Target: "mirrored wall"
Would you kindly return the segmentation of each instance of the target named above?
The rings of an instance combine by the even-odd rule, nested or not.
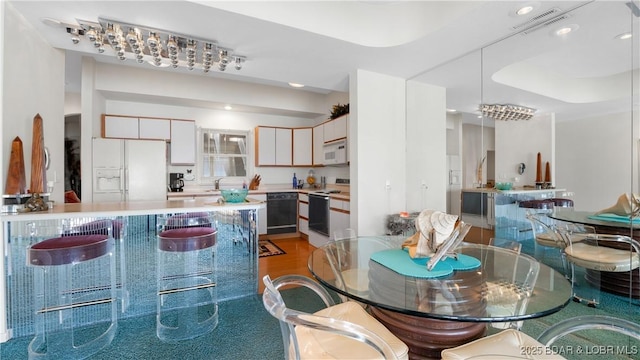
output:
[[[610,1],[587,2],[539,2],[527,18],[513,18],[512,34],[412,79],[447,88],[447,150],[449,169],[449,212],[461,214],[463,219],[486,231],[479,232],[477,241],[490,242],[492,237],[520,242],[523,251],[564,272],[560,246],[542,249],[525,214],[548,210],[525,206],[527,201],[554,198],[566,199],[572,206],[560,209],[558,205],[543,218],[551,225],[593,225],[597,233],[620,234],[640,239],[640,220],[631,222],[626,218],[594,219],[598,212],[616,205],[621,197],[640,193],[638,175],[639,171],[640,113],[638,108],[640,95],[640,2]],[[596,313],[606,313],[617,305],[623,304],[621,316],[630,310],[639,322],[640,274],[637,257],[628,244],[598,243],[599,247],[617,246],[627,253],[625,265],[613,271],[578,269],[574,277],[597,305],[593,308],[582,304]],[[534,115],[528,120],[496,120],[480,111],[482,105],[504,105],[532,109]],[[513,188],[509,191],[494,191],[496,183]],[[625,267],[636,271],[620,271]]]

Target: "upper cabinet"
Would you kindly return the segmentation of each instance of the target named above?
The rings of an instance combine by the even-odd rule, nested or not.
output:
[[[324,136],[324,141],[325,143],[348,138],[347,137],[347,130],[348,126],[347,124],[349,115],[345,115],[328,121],[323,124]]]
[[[132,117],[108,115],[102,115],[102,138],[109,138],[138,139],[139,137],[139,122],[137,117]]]
[[[170,140],[171,136],[171,120],[167,119],[147,118],[139,118],[139,139],[166,140]]]
[[[312,166],[313,162],[313,132],[312,128],[294,128],[293,131],[293,166]]]
[[[196,128],[195,121],[189,120],[171,120],[171,132],[170,161],[172,165],[194,165],[196,161]]]
[[[292,154],[293,142],[292,138],[293,134],[292,129],[288,128],[280,128],[259,126],[255,128],[256,156],[256,166],[292,166]]]
[[[105,115],[102,116],[102,138],[109,138],[132,139],[159,140],[169,141],[171,138],[171,120],[162,118],[152,118],[117,115]]]

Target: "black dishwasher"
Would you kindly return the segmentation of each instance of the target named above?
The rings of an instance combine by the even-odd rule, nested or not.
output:
[[[272,234],[295,233],[297,230],[297,192],[277,192],[275,193],[267,193],[267,234]]]

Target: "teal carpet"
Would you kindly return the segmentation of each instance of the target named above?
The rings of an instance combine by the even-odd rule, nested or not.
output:
[[[125,319],[120,321],[117,335],[111,345],[89,359],[103,360],[124,359],[183,359],[187,360],[206,359],[251,360],[256,359],[283,359],[284,355],[279,324],[263,307],[261,295],[254,295],[224,302],[219,304],[219,324],[213,332],[198,338],[174,344],[162,343],[155,335],[155,315],[149,315]],[[292,289],[282,291],[284,299],[291,306],[313,312],[321,307],[321,303],[307,293],[307,289]],[[6,343],[0,343],[0,359],[9,359],[14,360],[27,359],[27,348],[32,336],[13,339]]]
[[[207,359],[251,360],[256,359],[284,359],[284,354],[278,322],[263,308],[261,295],[253,295],[222,302],[219,306],[219,325],[213,332],[195,339],[173,344],[164,343],[158,340],[155,333],[155,316],[147,315],[120,320],[117,336],[109,347],[94,355],[91,359],[186,359],[190,360]],[[562,355],[569,359],[640,359],[640,341],[631,341],[618,333],[599,331],[586,331],[577,336],[570,336],[557,342],[555,350],[569,352]],[[586,314],[609,314],[640,322],[640,308],[629,307],[622,298],[607,295],[607,309],[594,309],[578,303],[570,303],[566,308],[555,314],[540,319],[526,320],[521,330],[536,338],[544,329],[565,318]],[[315,295],[311,295],[307,289],[298,288],[281,291],[289,307],[311,312],[320,308],[321,304]],[[0,359],[27,359],[27,348],[31,336],[13,339],[6,343],[0,344]],[[575,352],[578,346],[583,349],[580,355]],[[489,333],[500,331],[491,327]]]

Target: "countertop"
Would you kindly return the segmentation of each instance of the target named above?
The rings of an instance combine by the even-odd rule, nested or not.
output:
[[[194,187],[185,187],[183,192],[168,192],[166,197],[170,200],[183,198],[187,197],[196,198],[217,197],[221,195],[220,190],[215,190],[210,186],[198,186]],[[295,192],[305,194],[321,192],[324,189],[306,187],[299,189],[294,189],[288,184],[266,184],[261,186],[256,190],[249,190],[249,197],[253,194],[265,194],[275,192]],[[349,200],[350,198],[349,185],[336,185],[327,185],[326,189],[332,190],[330,189],[340,190],[340,192],[328,194],[330,197],[343,200]]]
[[[0,215],[1,221],[18,221],[52,219],[68,218],[82,216],[111,216],[115,214],[119,216],[147,215],[154,214],[162,214],[178,212],[188,212],[228,210],[228,209],[239,210],[258,209],[266,206],[264,202],[254,199],[249,196],[246,202],[240,203],[229,203],[219,204],[215,201],[209,198],[183,199],[177,200],[155,201],[117,202],[87,203],[79,203],[55,205],[52,209],[45,211],[5,214]]]

